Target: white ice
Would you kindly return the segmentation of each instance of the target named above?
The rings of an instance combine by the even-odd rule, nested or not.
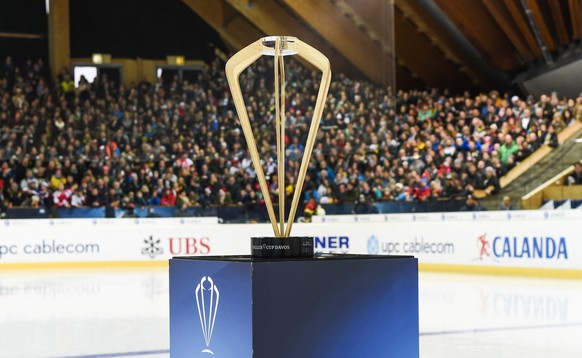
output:
[[[134,269],[89,269],[0,270],[0,357],[81,357],[86,358],[109,357],[169,357],[169,306],[167,269],[161,268]],[[421,357],[431,358],[550,357],[582,357],[582,280],[568,280],[420,273],[420,332]]]

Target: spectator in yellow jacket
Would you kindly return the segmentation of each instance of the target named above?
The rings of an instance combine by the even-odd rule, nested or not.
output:
[[[58,189],[60,184],[65,185],[67,182],[66,178],[62,175],[62,170],[58,168],[53,176],[52,175],[50,181],[50,185],[53,190],[57,190]]]

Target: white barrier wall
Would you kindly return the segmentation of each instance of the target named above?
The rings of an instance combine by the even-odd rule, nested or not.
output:
[[[296,224],[293,228],[293,235],[315,235],[316,251],[323,252],[369,254],[414,255],[423,264],[582,270],[582,211],[515,211],[504,212],[451,213],[316,217],[313,224]],[[201,218],[169,219],[149,219],[4,220],[0,222],[0,267],[4,264],[33,263],[153,261],[166,260],[173,256],[188,255],[226,255],[249,254],[249,237],[273,235],[269,224],[221,224]]]
[[[504,267],[565,269],[582,269],[582,213],[577,211],[550,212],[546,211],[513,211],[509,212],[445,213],[394,215],[342,216],[333,216],[314,218],[315,225],[334,228],[350,238],[349,252],[418,256],[420,264],[435,264]]]
[[[240,254],[241,247],[231,246],[227,238],[221,240],[209,239],[212,229],[221,227],[216,218],[141,218],[139,219],[57,219],[6,220],[0,221],[0,265],[8,263],[46,263],[69,262],[96,262],[162,260],[178,255],[221,254]]]

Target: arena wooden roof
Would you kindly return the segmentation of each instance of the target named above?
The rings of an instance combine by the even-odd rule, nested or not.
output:
[[[454,89],[489,89],[506,87],[516,74],[541,65],[549,64],[580,45],[582,27],[581,0],[394,0],[394,9],[389,0],[217,0],[210,1],[182,0],[218,32],[235,50],[266,34],[285,34],[294,35],[315,46],[330,57],[336,70],[348,72],[356,71],[377,82],[385,82],[390,75],[386,63],[394,57],[397,83],[399,88],[421,88],[425,86]],[[391,11],[393,15],[395,49],[390,44]]]

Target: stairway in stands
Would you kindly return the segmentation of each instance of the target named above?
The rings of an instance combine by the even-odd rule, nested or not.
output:
[[[582,130],[580,130],[568,140],[557,148],[528,170],[504,188],[496,195],[481,200],[480,203],[489,210],[496,210],[503,196],[507,195],[511,197],[512,204],[517,208],[521,208],[521,197],[525,195],[552,178],[557,175],[573,163],[582,159]]]

